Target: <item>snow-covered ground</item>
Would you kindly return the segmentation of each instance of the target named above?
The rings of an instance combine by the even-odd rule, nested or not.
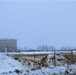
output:
[[[49,67],[43,67],[40,69],[33,70],[35,69],[30,70],[26,70],[24,69],[22,64],[16,60],[15,60],[11,57],[4,54],[0,54],[0,75],[65,75],[65,73],[69,73],[69,75],[73,75],[74,72],[74,75],[76,75],[76,64],[68,65],[62,66],[58,66],[54,67],[53,65]]]
[[[0,54],[0,73],[4,72],[13,71],[16,69],[22,70],[22,64],[19,62],[13,59],[13,58],[3,54]]]
[[[54,54],[54,51],[39,51],[41,52],[37,51],[32,51],[34,52],[8,52],[8,54],[23,54],[27,55],[36,54]],[[67,54],[72,52],[70,51],[55,51],[56,54],[65,54],[66,53]],[[73,54],[76,54],[76,51],[73,51]]]
[[[38,52],[39,51],[36,51],[32,52],[9,52],[9,54],[54,54],[54,51],[42,51]],[[55,51],[57,53],[72,53],[69,51]]]
[[[51,66],[53,67],[49,67],[47,68],[43,67],[40,69],[32,71],[19,70],[19,72],[16,71],[8,72],[1,73],[0,75],[66,75],[68,72],[68,75],[74,75],[72,74],[76,75],[76,66],[75,68],[76,65],[71,65],[68,69],[68,71],[66,66],[59,66],[55,67]],[[71,68],[72,67],[74,68]]]
[[[9,54],[29,54],[27,55],[34,54],[53,54],[55,52],[47,51],[49,52],[43,51],[45,52],[41,51],[43,52],[9,52]]]

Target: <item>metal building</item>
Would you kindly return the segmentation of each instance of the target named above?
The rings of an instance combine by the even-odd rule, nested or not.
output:
[[[12,51],[17,51],[17,40],[15,39],[0,39],[0,51],[3,52],[7,49],[7,51],[11,52]]]

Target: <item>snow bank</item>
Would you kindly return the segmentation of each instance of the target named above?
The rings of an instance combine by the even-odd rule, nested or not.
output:
[[[61,75],[65,73],[66,67],[64,66],[59,66],[57,67],[51,67],[47,68],[43,67],[41,69],[32,71],[26,72],[25,71],[21,74],[19,75],[52,75],[56,74],[57,75]]]
[[[40,69],[29,71],[22,70],[18,73],[14,71],[10,73],[11,72],[5,73],[0,74],[0,75],[67,75],[67,74],[64,74],[67,72],[65,71],[68,70],[68,73],[69,71],[68,75],[74,75],[73,74],[75,75],[76,73],[75,74],[76,70],[76,65],[69,65],[69,68],[67,69],[67,68],[67,66],[56,66],[58,67],[51,66],[47,68],[45,67],[43,67]],[[71,71],[71,69],[72,69],[72,70]],[[75,71],[75,72],[74,73],[74,71]]]
[[[14,71],[16,69],[21,70],[22,68],[22,64],[19,62],[13,59],[13,58],[3,54],[0,54],[0,73],[5,72]]]

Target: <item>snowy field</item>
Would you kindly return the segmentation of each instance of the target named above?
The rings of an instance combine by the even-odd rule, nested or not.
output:
[[[32,52],[8,52],[8,54],[23,54],[27,55],[28,53],[28,55],[35,54],[54,54],[54,51],[43,51],[37,52],[39,51],[34,51]],[[67,53],[71,53],[71,51],[55,51],[55,53],[59,54],[57,53],[61,54],[60,53],[62,54]],[[76,54],[76,51],[73,51],[73,54]],[[5,53],[4,51],[3,55]],[[6,53],[7,53],[7,52],[6,51]]]
[[[58,66],[54,67],[53,65],[48,67],[44,67],[34,70],[36,69],[29,70],[25,70],[26,66],[25,69],[22,64],[16,60],[15,60],[11,57],[8,56],[4,54],[0,54],[0,75],[67,75],[68,72],[68,75],[76,75],[76,64],[68,65],[62,66]]]

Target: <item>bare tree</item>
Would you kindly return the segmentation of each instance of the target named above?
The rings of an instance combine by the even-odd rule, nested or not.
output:
[[[61,47],[61,50],[70,50],[70,47],[66,46],[65,47]]]
[[[51,50],[55,50],[56,49],[55,46],[49,46],[48,49]]]

